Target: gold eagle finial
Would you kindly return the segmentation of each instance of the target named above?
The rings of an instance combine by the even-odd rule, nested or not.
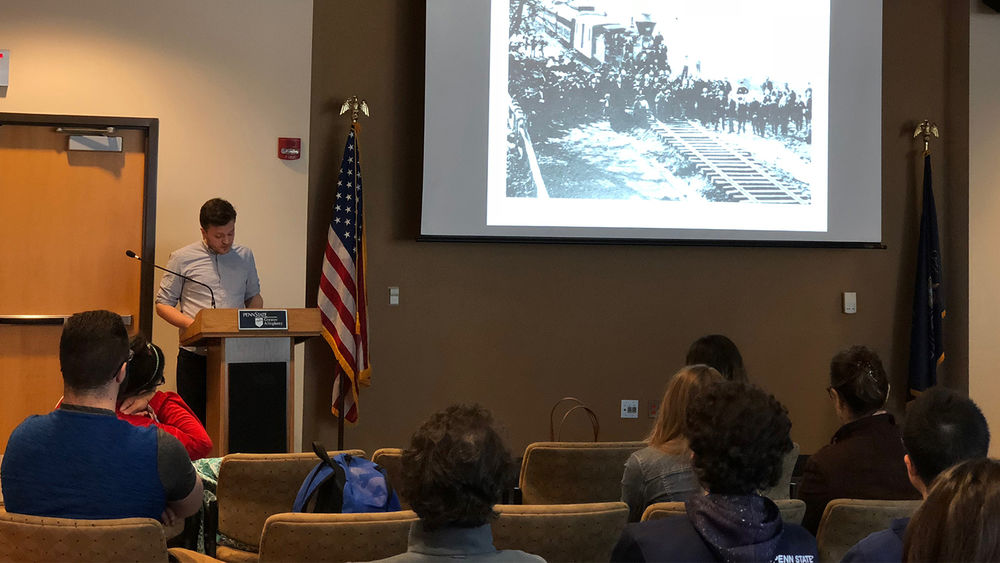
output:
[[[340,115],[342,115],[349,111],[352,111],[352,122],[357,123],[362,113],[366,118],[370,116],[369,108],[365,100],[360,100],[357,96],[353,96],[347,100],[341,105]]]
[[[913,137],[916,138],[922,135],[924,144],[924,153],[925,155],[930,153],[929,147],[929,143],[931,136],[938,138],[940,137],[939,131],[937,125],[927,120],[923,120],[915,129]]]

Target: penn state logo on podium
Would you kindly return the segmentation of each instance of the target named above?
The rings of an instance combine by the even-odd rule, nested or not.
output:
[[[247,330],[288,330],[287,310],[243,309],[238,310],[239,318],[238,326],[240,331]]]

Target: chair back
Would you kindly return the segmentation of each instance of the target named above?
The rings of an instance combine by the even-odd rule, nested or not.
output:
[[[244,454],[238,453],[225,456],[220,465],[217,489],[218,509],[218,532],[224,536],[253,549],[258,550],[265,521],[271,515],[291,511],[295,498],[304,479],[319,460],[314,453],[274,454]],[[255,553],[219,544],[216,554],[218,558],[229,561],[255,559]],[[366,453],[361,450],[329,451],[330,457],[342,453],[348,453],[353,456],[364,457]]]
[[[687,513],[684,502],[661,502],[649,505],[645,510],[640,521],[654,520],[671,516],[683,515]],[[800,525],[805,514],[806,506],[802,500],[796,499],[779,499],[774,501],[780,511],[782,520],[787,523]]]
[[[626,442],[538,442],[530,444],[525,450],[520,473],[519,486],[524,504],[562,504],[609,502],[621,500],[621,481],[625,462],[632,453],[646,446],[643,441]]]
[[[818,552],[820,561],[836,562],[841,560],[846,553],[852,546],[872,533],[888,528],[892,519],[912,516],[922,501],[916,500],[882,500],[834,499],[827,504],[820,522],[817,535]]]
[[[351,561],[373,561],[406,552],[408,535],[411,524],[419,520],[413,510],[394,512],[347,514],[319,514],[283,513],[270,516],[265,522],[260,545],[259,563],[295,561],[308,561],[316,563],[335,563]]]
[[[650,520],[656,520],[673,516],[677,516],[686,515],[686,506],[684,502],[678,501],[672,502],[659,502],[648,505],[642,515],[640,521],[643,522]]]
[[[782,474],[778,483],[773,487],[761,491],[760,494],[776,501],[782,499],[790,499],[790,493],[792,476],[799,456],[800,448],[799,444],[793,442],[793,447],[791,451],[787,453],[783,459]]]
[[[371,460],[382,467],[386,472],[390,484],[396,492],[403,509],[410,509],[409,504],[399,490],[399,485],[402,479],[401,473],[402,465],[402,456],[403,450],[399,448],[379,448],[374,453]]]
[[[53,518],[15,514],[0,510],[0,561],[38,562],[67,561],[168,562],[168,554],[164,532],[159,522],[148,518],[135,518],[92,520]]]
[[[514,549],[541,556],[547,561],[609,561],[612,551],[627,523],[628,509],[627,504],[620,502],[532,505],[496,505],[495,509],[500,517],[491,524],[496,549]]]

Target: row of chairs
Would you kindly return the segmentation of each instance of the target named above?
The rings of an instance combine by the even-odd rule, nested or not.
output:
[[[134,518],[115,520],[73,520],[9,514],[0,510],[0,559],[34,562],[61,560],[166,561],[169,554],[175,561],[195,563],[215,562],[215,558],[178,548],[166,548],[164,528],[152,519]],[[361,514],[319,514],[277,513],[265,519],[257,553],[228,552],[219,556],[226,561],[258,561],[262,563],[290,561],[340,562],[378,559],[406,551],[408,527],[419,518],[414,512],[408,511]],[[623,502],[560,505],[497,505],[498,518],[493,524],[494,544],[501,549],[519,549],[539,555],[550,561],[606,561],[626,522],[628,510]],[[885,501],[837,499],[828,505],[819,528],[818,539],[820,562],[838,562],[850,547],[870,533],[887,527],[890,519],[912,515],[920,501]],[[645,521],[685,514],[684,502],[669,502],[650,505],[641,520]],[[785,522],[800,523],[806,506],[797,499],[776,500]]]
[[[406,531],[417,516],[409,511],[377,515],[317,515],[288,513],[301,482],[317,461],[312,453],[299,454],[231,454],[222,460],[218,483],[218,531],[231,541],[218,546],[215,556],[226,561],[264,561],[300,559],[289,552],[318,549],[307,559],[336,561],[340,552],[346,560],[366,558],[373,548],[378,552],[371,559],[405,551]],[[644,446],[642,442],[584,443],[544,442],[530,445],[525,451],[519,479],[523,505],[499,505],[500,518],[493,529],[498,547],[532,551],[552,560],[580,560],[605,559],[625,523],[615,515],[625,506],[619,503],[621,468],[630,453]],[[872,531],[887,527],[889,519],[913,512],[916,502],[889,503],[891,515],[880,505],[861,505],[861,517],[838,518],[839,500],[828,506],[819,534],[822,561],[837,561],[849,547]],[[386,468],[391,481],[399,482],[402,449],[388,448],[376,450],[371,459]],[[781,490],[774,496],[786,521],[801,522],[804,506],[799,500],[781,500]],[[649,508],[644,519],[666,516],[683,511],[683,503],[660,503]],[[311,547],[333,538],[347,551],[339,552],[331,546]],[[594,539],[589,546],[579,542],[583,537]],[[365,456],[362,450],[347,450],[352,455]],[[574,530],[570,535],[559,533],[565,529]],[[850,501],[874,504],[881,501]],[[846,506],[848,517],[854,508]],[[579,526],[589,529],[581,535]],[[351,529],[348,535],[336,531]],[[524,535],[537,534],[534,540]]]
[[[419,518],[413,511],[355,514],[307,514],[286,512],[271,515],[265,521],[257,552],[219,551],[216,558],[179,548],[167,549],[164,529],[156,520],[142,518],[107,520],[74,520],[10,514],[0,510],[0,560],[29,562],[70,561],[167,561],[168,556],[183,563],[202,563],[222,561],[258,561],[262,563],[301,561],[332,563],[380,559],[406,551],[409,527]],[[623,502],[569,505],[496,505],[499,516],[493,524],[494,544],[500,549],[518,549],[539,555],[549,561],[608,561],[614,545],[626,524],[628,509]]]

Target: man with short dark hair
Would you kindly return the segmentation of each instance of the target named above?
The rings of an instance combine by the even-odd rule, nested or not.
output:
[[[204,203],[199,215],[202,239],[173,252],[168,259],[167,268],[196,280],[212,288],[212,293],[203,285],[187,282],[184,278],[168,273],[163,276],[156,298],[156,311],[159,316],[182,331],[194,322],[195,315],[203,309],[212,307],[213,292],[217,308],[257,308],[264,307],[253,253],[249,248],[234,244],[236,211],[228,201],[216,197]],[[176,373],[178,393],[204,424],[206,420],[206,349],[197,347],[181,347],[178,352]],[[144,409],[145,402],[140,401],[124,409],[128,413]]]
[[[910,481],[925,500],[932,482],[943,471],[965,460],[988,456],[990,436],[987,421],[978,406],[970,399],[944,388],[935,387],[925,391],[909,405],[902,431],[903,446],[906,451],[904,459]],[[892,521],[889,529],[871,534],[849,550],[842,562],[898,562],[902,560],[904,534],[910,518],[900,518]]]
[[[7,512],[53,517],[91,519],[146,517],[158,519],[168,524],[197,512],[201,505],[202,485],[183,446],[177,439],[154,426],[138,427],[117,418],[115,410],[119,388],[125,377],[127,364],[131,357],[127,332],[120,316],[112,312],[99,310],[77,313],[66,321],[61,337],[59,354],[64,386],[64,396],[60,407],[48,414],[28,416],[11,434],[0,470],[4,501]]]
[[[401,492],[421,519],[410,528],[407,552],[384,560],[395,563],[417,563],[455,560],[502,563],[541,562],[543,558],[514,550],[499,551],[494,547],[490,522],[496,516],[493,507],[500,499],[510,476],[511,462],[510,454],[494,427],[491,413],[479,406],[456,405],[433,415],[412,436],[410,447],[403,452]]]

